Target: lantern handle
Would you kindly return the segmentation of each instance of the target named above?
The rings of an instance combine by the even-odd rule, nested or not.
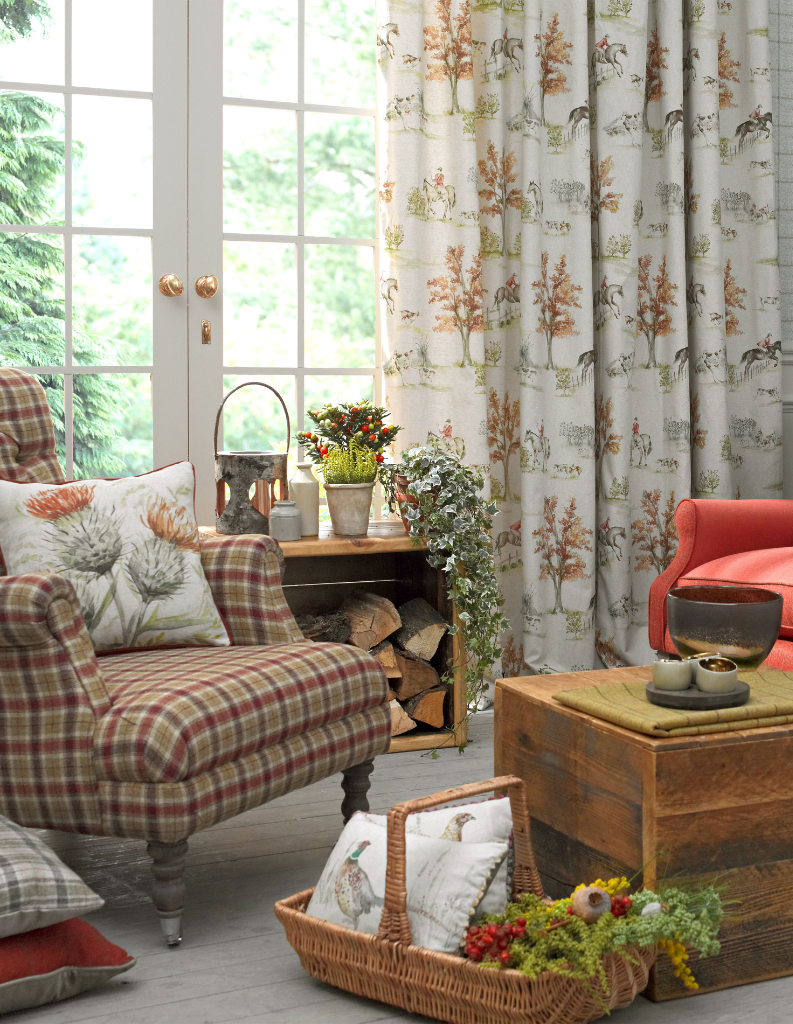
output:
[[[224,405],[228,399],[237,391],[244,387],[253,385],[265,387],[274,393],[278,399],[283,409],[285,415],[287,427],[287,453],[288,455],[291,438],[291,427],[289,414],[284,401],[280,393],[270,385],[263,382],[255,381],[248,381],[236,387],[226,394],[217,412],[214,431],[214,456],[217,457],[218,452],[217,443],[220,420]]]

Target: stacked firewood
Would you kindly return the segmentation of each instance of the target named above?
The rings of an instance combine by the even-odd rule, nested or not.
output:
[[[419,723],[437,729],[446,725],[445,707],[450,688],[442,682],[436,669],[430,664],[448,627],[448,623],[424,599],[416,598],[397,608],[388,598],[358,590],[345,600],[339,611],[318,616],[302,615],[297,620],[305,637],[318,642],[349,643],[369,652],[381,663],[389,682],[389,697],[391,710],[392,734],[396,736],[414,729]]]

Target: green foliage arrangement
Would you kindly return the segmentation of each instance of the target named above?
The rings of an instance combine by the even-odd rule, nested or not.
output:
[[[663,886],[658,893],[644,888],[627,897],[628,881],[625,877],[593,883],[607,898],[606,911],[589,923],[576,913],[575,895],[547,904],[534,895],[524,894],[516,902],[508,904],[505,915],[485,915],[484,924],[470,928],[466,936],[466,956],[492,969],[513,968],[533,979],[546,971],[583,982],[594,992],[608,992],[603,956],[616,952],[630,957],[632,949],[657,945],[670,956],[677,976],[688,989],[698,988],[687,962],[686,947],[693,948],[703,957],[718,955],[720,948],[718,933],[724,910],[720,894],[713,885],[697,886],[687,889]]]
[[[500,611],[502,601],[495,572],[490,529],[497,506],[480,496],[484,481],[481,474],[441,448],[438,440],[403,452],[396,472],[407,477],[409,494],[418,504],[401,503],[401,510],[409,524],[412,537],[426,539],[429,565],[444,570],[448,595],[457,611],[468,659],[465,676],[468,714],[475,712],[484,688],[484,673],[503,654],[497,638],[509,625]]]
[[[352,443],[349,449],[335,448],[328,451],[327,455],[323,458],[321,468],[326,484],[355,484],[370,483],[374,481],[377,474],[378,466],[374,453],[358,444]]]

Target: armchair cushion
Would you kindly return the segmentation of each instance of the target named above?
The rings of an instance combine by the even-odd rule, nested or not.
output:
[[[793,547],[776,547],[730,554],[698,566],[680,578],[678,586],[694,586],[706,584],[721,586],[744,586],[765,588],[775,591],[783,596],[783,613],[780,636],[793,638]]]
[[[97,724],[95,747],[99,777],[118,782],[173,783],[183,781],[303,733],[370,708],[387,705],[387,685],[381,666],[369,655],[351,646],[311,643],[219,649],[207,648],[134,652],[102,658],[103,675],[114,706]]]

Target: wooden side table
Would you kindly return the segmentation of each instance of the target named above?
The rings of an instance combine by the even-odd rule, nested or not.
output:
[[[623,874],[652,888],[660,880],[715,880],[730,887],[727,896],[738,901],[721,928],[722,951],[719,957],[689,961],[702,992],[793,974],[793,725],[663,739],[636,733],[556,703],[555,692],[598,683],[651,680],[650,666],[508,679],[497,682],[495,705],[495,775],[516,774],[527,782],[533,844],[543,881],[552,897],[566,896],[579,883]],[[667,956],[660,956],[645,994],[656,1002],[691,995],[673,975]]]
[[[455,622],[454,610],[446,594],[444,574],[427,563],[425,542],[415,542],[406,534],[401,521],[371,522],[367,537],[355,539],[336,537],[330,529],[321,529],[319,537],[280,543],[286,562],[283,586],[285,597],[294,614],[335,611],[353,590],[361,588],[388,598],[398,606],[416,597],[422,597],[449,622]],[[460,745],[467,741],[467,726],[464,671],[465,667],[465,651],[459,633],[444,638],[432,662],[441,674],[448,669],[453,676],[451,717],[453,727],[451,731],[420,728],[392,739],[389,753]]]

